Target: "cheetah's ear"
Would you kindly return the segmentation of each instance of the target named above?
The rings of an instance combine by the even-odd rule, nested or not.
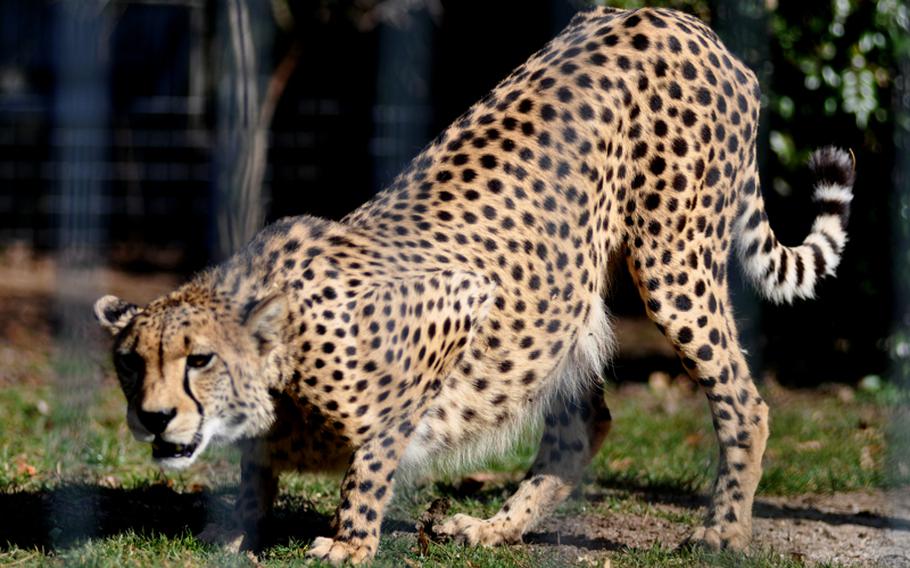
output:
[[[125,301],[113,295],[105,295],[96,301],[94,308],[94,314],[101,326],[114,336],[120,333],[129,323],[134,317],[143,310],[134,304]]]
[[[257,342],[260,354],[264,355],[271,351],[280,339],[281,331],[289,311],[287,297],[281,293],[274,293],[248,306],[243,322]]]

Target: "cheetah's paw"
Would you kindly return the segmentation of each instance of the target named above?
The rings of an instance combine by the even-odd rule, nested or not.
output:
[[[246,541],[246,534],[242,529],[231,527],[227,527],[214,523],[209,523],[202,532],[195,536],[197,539],[208,544],[218,546],[229,552],[237,553],[248,548]]]
[[[339,565],[346,562],[353,564],[359,564],[368,561],[372,558],[373,554],[369,547],[362,545],[357,545],[331,539],[324,537],[318,537],[313,542],[305,555],[310,558],[319,559],[327,561],[334,565]]]
[[[439,535],[446,536],[459,543],[473,545],[494,546],[502,544],[518,544],[522,542],[521,535],[517,530],[507,528],[504,523],[491,520],[480,519],[464,514],[456,514],[443,524],[434,526],[434,532]]]
[[[727,527],[719,527],[715,526],[709,527],[699,527],[683,542],[682,546],[689,547],[701,547],[706,549],[715,551],[724,549],[739,550],[744,550],[748,545],[751,539],[747,531],[735,525],[731,525]]]

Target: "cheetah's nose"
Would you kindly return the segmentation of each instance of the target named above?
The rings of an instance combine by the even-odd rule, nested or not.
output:
[[[166,411],[148,412],[140,409],[137,414],[140,422],[151,434],[158,435],[163,433],[169,423],[176,415],[176,408],[172,408]]]

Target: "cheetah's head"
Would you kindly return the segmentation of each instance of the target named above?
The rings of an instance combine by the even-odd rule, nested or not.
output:
[[[142,308],[113,296],[104,296],[95,303],[94,312],[101,325],[115,337],[113,359],[120,383],[128,403],[127,422],[135,438],[152,443],[152,457],[162,466],[181,469],[193,463],[209,443],[228,443],[243,437],[258,435],[267,430],[273,420],[273,405],[268,393],[269,381],[279,375],[281,330],[287,319],[287,300],[282,294],[272,295],[238,308],[225,298],[189,285]]]

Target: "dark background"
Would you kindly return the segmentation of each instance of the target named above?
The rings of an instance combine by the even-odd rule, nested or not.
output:
[[[246,54],[256,67],[251,76],[263,105],[271,82],[285,69],[268,132],[262,183],[252,183],[264,220],[304,213],[338,219],[383,187],[430,139],[554,35],[585,2],[464,0],[330,1],[163,0],[95,2],[2,0],[0,4],[0,249],[24,246],[36,256],[77,250],[68,262],[111,265],[126,271],[174,271],[187,275],[222,257],[227,249],[219,232],[219,212],[236,205],[236,170],[246,154],[237,108],[247,91],[237,86],[238,69],[231,17],[243,10],[250,24],[244,33],[256,50]],[[653,2],[685,9],[709,21],[733,51],[759,73],[765,95],[760,143],[763,189],[772,224],[783,242],[796,245],[807,234],[812,218],[806,159],[811,148],[831,144],[852,148],[859,164],[849,243],[836,280],[825,281],[818,290],[819,300],[780,307],[761,303],[743,282],[732,281],[741,326],[754,371],[771,370],[781,382],[805,387],[832,381],[855,382],[870,374],[903,378],[907,341],[907,212],[908,62],[907,7],[891,0],[842,2],[717,2]],[[621,316],[641,316],[637,294],[619,277],[610,306]],[[619,379],[640,373],[632,363],[618,366]],[[656,361],[647,365],[674,369],[675,363]]]

